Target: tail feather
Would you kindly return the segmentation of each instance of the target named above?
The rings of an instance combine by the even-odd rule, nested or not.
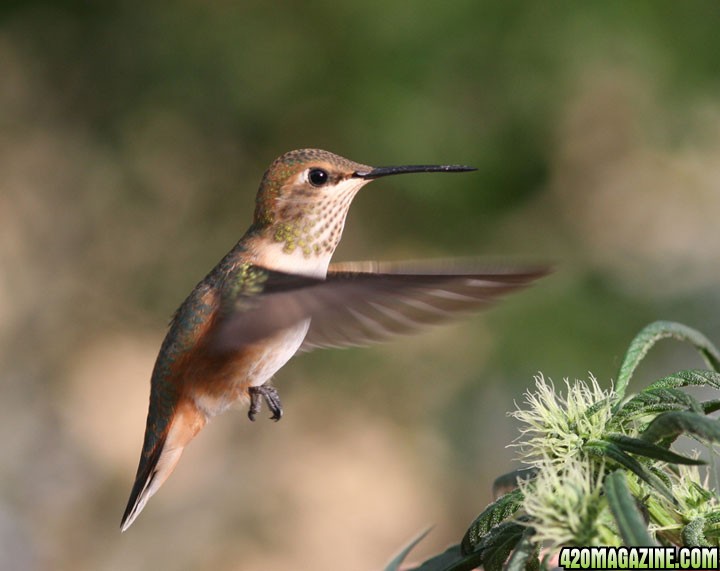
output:
[[[141,512],[150,498],[154,495],[173,471],[179,460],[185,447],[203,427],[207,421],[205,415],[199,411],[193,404],[177,409],[165,435],[154,441],[152,447],[149,451],[143,450],[135,481],[121,523],[121,532],[127,530]]]

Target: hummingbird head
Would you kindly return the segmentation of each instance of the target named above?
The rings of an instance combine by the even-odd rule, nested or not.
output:
[[[261,234],[277,246],[273,249],[263,248],[266,252],[263,257],[271,256],[275,267],[286,266],[300,273],[302,266],[309,266],[309,273],[324,275],[332,255],[339,242],[351,202],[359,190],[374,179],[390,175],[417,172],[453,172],[475,170],[471,167],[457,166],[421,165],[375,168],[355,162],[324,150],[314,149],[301,149],[286,153],[275,160],[265,172],[257,194],[255,214],[251,234]],[[293,261],[286,260],[287,264],[278,262],[282,254],[293,257]],[[299,262],[299,257],[306,259],[307,263]],[[259,260],[267,265],[269,260]]]
[[[292,222],[317,216],[322,211],[328,213],[337,209],[337,205],[347,203],[346,212],[350,202],[356,193],[367,181],[353,176],[354,172],[372,170],[369,166],[359,164],[329,152],[317,149],[301,149],[286,153],[275,160],[265,172],[257,194],[254,224],[261,226]]]

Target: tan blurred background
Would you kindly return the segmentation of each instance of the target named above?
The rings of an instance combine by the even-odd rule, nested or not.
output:
[[[492,2],[412,3],[388,0],[267,3],[184,0],[171,5],[158,1],[93,2],[6,1],[0,8],[0,430],[0,569],[177,570],[379,569],[407,540],[431,523],[436,526],[414,555],[421,559],[456,541],[489,500],[492,479],[518,466],[508,445],[517,431],[507,415],[539,370],[558,381],[594,373],[607,387],[628,342],[642,325],[659,318],[683,321],[720,341],[720,34],[718,2]],[[250,222],[255,190],[265,167],[281,152],[304,146],[321,147],[372,165],[451,162],[477,165],[478,173],[452,177],[420,176],[378,181],[355,201],[337,259],[394,259],[462,255],[554,261],[557,274],[481,316],[377,348],[315,353],[293,361],[276,378],[287,413],[282,422],[248,422],[243,410],[220,417],[191,445],[175,473],[127,534],[117,529],[139,457],[152,367],[168,318],[192,287],[237,240]],[[689,350],[669,344],[641,370],[641,379],[700,364]]]

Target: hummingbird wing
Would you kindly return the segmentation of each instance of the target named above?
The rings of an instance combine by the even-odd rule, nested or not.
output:
[[[357,346],[384,341],[394,336],[411,333],[425,326],[442,323],[464,313],[484,307],[502,295],[526,286],[549,272],[547,267],[490,268],[459,261],[422,264],[359,262],[330,265],[326,280],[266,270],[261,295],[240,296],[236,302],[237,310],[228,312],[218,327],[214,345],[221,350],[236,350],[309,318],[311,326],[299,351],[309,351],[317,348]]]
[[[359,346],[385,341],[395,336],[414,333],[427,326],[443,323],[486,306],[505,294],[528,285],[533,281],[548,273],[548,267],[498,268],[479,267],[466,261],[451,260],[432,263],[398,263],[354,262],[331,265],[326,280],[327,287],[342,291],[344,296],[333,296],[322,311],[313,315],[311,324],[300,351],[310,351],[317,348]]]

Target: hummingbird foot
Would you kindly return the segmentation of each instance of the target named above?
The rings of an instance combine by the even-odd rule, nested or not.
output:
[[[272,414],[271,420],[278,421],[282,418],[283,412],[282,406],[278,392],[272,385],[265,384],[257,387],[250,387],[248,390],[251,400],[248,412],[248,417],[251,421],[255,421],[256,415],[260,412],[262,404],[261,399],[264,399]]]

